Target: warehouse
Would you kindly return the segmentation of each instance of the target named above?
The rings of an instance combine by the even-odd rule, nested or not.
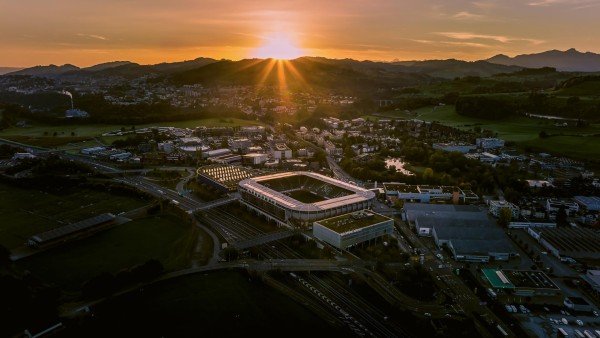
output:
[[[313,236],[328,243],[339,249],[346,249],[352,246],[372,240],[393,232],[394,226],[394,220],[368,210],[364,210],[314,222],[313,225]]]
[[[568,228],[529,228],[528,233],[533,237],[540,242],[540,244],[556,257],[568,257],[576,259],[600,259],[600,234],[598,231],[586,228],[574,227]]]

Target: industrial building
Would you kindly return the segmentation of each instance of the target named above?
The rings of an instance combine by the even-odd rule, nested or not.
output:
[[[482,269],[483,277],[495,291],[508,290],[515,295],[527,297],[540,296],[557,296],[561,294],[561,290],[544,272],[531,270],[503,270],[491,269]]]
[[[527,232],[552,254],[557,257],[569,257],[575,259],[596,259],[600,258],[600,234],[598,231],[586,228],[576,227],[571,227],[567,228],[529,228]]]
[[[342,215],[314,222],[313,225],[313,236],[328,243],[339,249],[346,249],[352,246],[372,240],[393,232],[394,226],[394,220],[368,210],[364,210],[356,212]]]
[[[456,260],[479,262],[486,262],[492,259],[497,260],[507,260],[517,253],[502,229],[495,224],[485,210],[476,206],[462,205],[406,203],[402,211],[402,217],[410,226],[414,226],[419,236],[432,236],[436,244],[440,247],[446,246]]]
[[[293,171],[250,178],[239,182],[239,190],[241,197],[241,202],[250,209],[282,225],[288,225],[292,223],[307,225],[311,222],[352,212],[370,208],[375,198],[375,193],[351,184],[332,178],[315,173],[303,171]]]
[[[29,238],[26,243],[29,247],[38,248],[44,248],[57,245],[71,240],[75,238],[79,238],[86,237],[94,233],[116,224],[116,219],[115,215],[108,213],[100,215],[54,229],[40,233]]]

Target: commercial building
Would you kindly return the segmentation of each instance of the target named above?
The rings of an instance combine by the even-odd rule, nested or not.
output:
[[[484,279],[490,284],[491,288],[498,292],[508,290],[514,295],[527,297],[540,296],[557,296],[561,294],[561,290],[544,272],[529,270],[510,270],[488,269],[482,269]]]
[[[301,171],[293,171],[250,178],[239,182],[239,188],[242,203],[252,210],[283,225],[294,223],[307,225],[311,222],[369,208],[375,199],[375,193],[351,184],[332,178],[311,172]]]
[[[518,219],[519,217],[520,211],[519,207],[507,201],[503,200],[490,200],[488,203],[489,208],[489,212],[496,217],[500,217],[502,209],[508,209],[511,213],[512,219]]]
[[[352,246],[372,240],[393,232],[394,226],[394,220],[368,210],[364,210],[356,212],[322,220],[313,223],[313,236],[328,243],[339,249],[346,249]]]

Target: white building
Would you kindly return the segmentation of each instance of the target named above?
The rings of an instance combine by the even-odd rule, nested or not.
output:
[[[496,217],[500,217],[502,208],[503,209],[509,209],[511,213],[512,217],[512,219],[518,219],[519,217],[520,211],[519,207],[514,204],[504,200],[490,200],[488,203],[489,208],[489,212]]]
[[[292,158],[292,150],[284,143],[275,143],[271,148],[271,153],[273,158],[276,159],[287,159]]]
[[[549,215],[555,216],[562,206],[564,207],[566,212],[569,217],[575,214],[579,211],[579,205],[575,202],[571,200],[547,199],[546,204],[546,210]]]
[[[360,211],[314,222],[313,225],[313,235],[317,238],[330,244],[339,249],[346,249],[352,246],[372,240],[388,234],[393,234],[394,224],[393,219],[380,215],[368,210]]]
[[[254,165],[259,165],[265,163],[268,159],[268,155],[263,153],[250,153],[242,156],[244,162],[247,163]]]

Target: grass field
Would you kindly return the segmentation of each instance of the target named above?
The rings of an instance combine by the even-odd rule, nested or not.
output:
[[[500,138],[516,142],[520,145],[551,153],[559,153],[583,159],[594,157],[600,157],[600,137],[590,136],[600,133],[600,124],[595,124],[585,128],[566,128],[554,126],[554,121],[521,117],[503,121],[497,121],[477,119],[459,115],[454,111],[454,106],[441,106],[439,107],[426,107],[407,113],[403,111],[393,111],[381,113],[374,117],[388,117],[412,119],[418,119],[426,121],[436,121],[446,125],[464,129],[471,129],[476,126],[496,132]],[[564,136],[557,136],[544,139],[540,139],[538,135],[542,130],[551,135],[561,134]],[[578,147],[573,151],[574,146]]]
[[[310,191],[301,189],[299,190],[294,190],[286,194],[289,196],[294,199],[303,203],[312,203],[319,202],[324,200],[324,198]]]
[[[0,138],[15,136],[24,136],[32,138],[54,137],[52,134],[57,133],[56,138],[68,137],[72,137],[72,132],[74,137],[85,137],[89,138],[99,136],[104,133],[112,131],[119,130],[124,126],[127,130],[132,126],[93,124],[67,125],[60,126],[40,125],[34,124],[30,127],[26,128],[11,127],[0,131]],[[244,120],[232,118],[211,118],[207,119],[203,119],[184,121],[166,122],[162,122],[138,125],[134,126],[138,129],[156,126],[171,126],[181,128],[194,128],[200,126],[236,126],[261,125],[259,121]]]
[[[257,279],[250,280],[247,276],[234,270],[189,276],[144,289],[144,293],[138,296],[121,297],[97,308],[98,318],[91,322],[89,326],[74,336],[89,336],[91,332],[97,337],[118,335],[168,337],[187,337],[204,336],[208,337],[247,336],[257,335],[264,337],[284,336],[289,337],[304,337],[317,332],[321,336],[341,336],[343,332],[337,332],[321,319],[305,308],[288,297],[264,285]]]
[[[10,249],[22,245],[28,237],[40,232],[64,225],[60,221],[68,223],[78,221],[101,213],[110,212],[115,214],[137,208],[147,204],[147,202],[136,198],[112,195],[106,192],[83,189],[75,193],[67,195],[55,195],[35,190],[20,189],[0,183],[0,243]]]
[[[83,282],[103,272],[116,273],[123,269],[135,266],[153,258],[160,260],[167,270],[180,269],[188,266],[197,238],[197,228],[185,223],[175,216],[166,214],[137,219],[82,240],[64,245],[19,261],[17,265],[32,272],[36,276],[47,282],[51,282],[68,290],[78,290]]]

